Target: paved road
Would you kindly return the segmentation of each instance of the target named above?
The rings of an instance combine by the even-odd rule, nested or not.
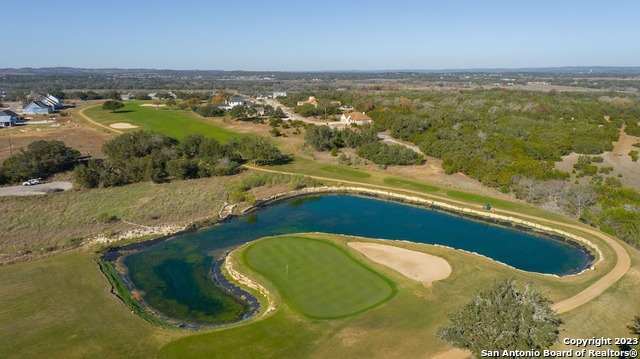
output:
[[[291,109],[279,103],[277,100],[273,99],[265,99],[264,101],[275,109],[275,108],[280,107],[290,120],[298,120],[306,123],[315,124],[321,124],[317,121],[314,121],[302,116],[297,114]]]
[[[67,190],[72,188],[72,184],[69,182],[49,182],[37,185],[29,186],[21,186],[23,185],[16,186],[4,187],[0,188],[0,196],[18,196],[37,195],[41,195],[45,194],[58,192]]]
[[[398,140],[388,135],[378,133],[378,139],[384,142],[389,142],[403,146],[419,154],[425,155],[424,154],[417,146],[410,144],[405,143]]]

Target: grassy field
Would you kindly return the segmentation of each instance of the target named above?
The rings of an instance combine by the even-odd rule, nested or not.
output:
[[[381,305],[357,315],[340,319],[319,321],[308,318],[291,309],[287,299],[278,298],[279,308],[274,315],[250,324],[222,331],[201,334],[177,340],[165,346],[160,353],[160,358],[201,357],[232,358],[238,357],[257,358],[267,357],[288,358],[403,358],[428,357],[447,349],[446,344],[434,336],[435,329],[447,321],[446,314],[468,301],[471,293],[485,287],[498,278],[513,277],[522,282],[531,281],[554,300],[566,297],[567,287],[579,287],[563,279],[515,271],[486,259],[470,254],[433,246],[408,243],[392,242],[395,245],[440,256],[448,261],[453,269],[452,276],[436,283],[430,288],[426,288],[381,265],[373,263],[344,244],[351,239],[338,236],[313,234],[303,236],[329,241],[370,266],[379,273],[392,280],[398,291],[396,296]],[[638,272],[626,276],[621,289],[612,289],[615,293],[597,298],[589,307],[589,312],[599,320],[588,320],[589,326],[581,326],[581,320],[590,315],[577,309],[562,315],[566,322],[561,333],[562,337],[575,337],[573,333],[579,332],[585,337],[615,334],[622,335],[637,305],[632,299],[618,304],[617,310],[626,315],[626,320],[615,321],[610,316],[610,307],[618,296],[632,296],[638,291],[631,286],[640,279]],[[250,268],[241,271],[263,284],[272,292],[282,294],[279,284],[266,281],[258,274],[251,274]],[[242,253],[235,253],[232,257],[236,263],[242,263]],[[292,241],[286,241],[284,245],[294,245]],[[245,250],[251,253],[251,246]]]
[[[427,289],[382,266],[371,262],[345,245],[347,237],[319,235],[304,235],[337,250],[326,255],[364,263],[382,277],[389,278],[398,293],[384,303],[350,316],[328,320],[308,317],[293,299],[296,290],[275,273],[265,273],[269,281],[246,265],[242,256],[252,251],[232,253],[232,258],[241,272],[264,285],[275,295],[278,308],[275,313],[261,320],[253,319],[239,325],[197,333],[153,326],[136,315],[112,293],[108,280],[101,274],[94,255],[77,250],[31,261],[0,267],[0,339],[5,357],[46,357],[57,358],[92,357],[152,357],[179,358],[202,357],[231,358],[324,358],[328,357],[387,358],[429,357],[449,347],[434,336],[434,329],[446,322],[446,314],[467,302],[472,294],[498,278],[511,277],[536,283],[554,301],[565,299],[587,287],[613,266],[612,250],[602,247],[605,260],[594,269],[577,276],[557,278],[516,271],[473,254],[427,245],[399,242],[395,245],[443,257],[452,265],[453,275]],[[144,183],[117,188],[68,192],[38,197],[0,198],[0,208],[5,209],[0,254],[29,250],[44,251],[69,246],[97,233],[130,229],[121,219],[147,225],[168,224],[215,216],[228,194],[228,177],[177,182],[158,185]],[[582,338],[628,336],[627,326],[640,309],[637,299],[640,292],[640,255],[636,249],[628,248],[633,267],[622,279],[602,295],[580,308],[563,314],[562,337]],[[507,209],[573,224],[575,220],[528,205],[442,187],[410,178],[390,177],[388,171],[355,169],[345,166],[321,164],[298,156],[293,163],[273,169],[358,182],[366,185],[382,185],[442,197],[446,201],[465,200],[475,209],[488,202],[497,210]],[[98,108],[87,110],[97,112],[103,123],[136,122],[134,112],[110,114]],[[150,116],[140,116],[155,109],[138,107],[141,127],[155,125]],[[196,117],[215,138],[221,139],[208,120]],[[165,130],[185,133],[187,127],[177,125]],[[282,241],[285,245],[275,258],[287,251],[293,241]],[[158,113],[187,113],[158,109]],[[114,215],[121,221],[104,221]],[[272,269],[283,268],[279,261]],[[555,349],[568,349],[558,343]],[[600,244],[593,236],[584,236]]]
[[[90,253],[66,253],[43,259],[0,267],[0,332],[3,358],[26,358],[47,357],[51,358],[126,357],[148,358],[153,356],[163,344],[190,333],[172,329],[164,329],[151,325],[130,311],[116,296],[110,293],[110,287]]]
[[[314,318],[336,318],[351,315],[373,307],[390,298],[394,293],[394,288],[389,282],[349,256],[337,247],[327,243],[303,237],[286,236],[264,239],[253,244],[245,251],[245,259],[249,266],[260,273],[276,285],[289,305],[305,315]]]
[[[325,165],[320,167],[320,170],[325,174],[337,179],[343,179],[352,180],[357,179],[363,179],[371,177],[369,173],[362,171],[357,170],[346,167],[340,166]]]
[[[230,177],[218,177],[160,184],[141,183],[118,187],[87,190],[74,190],[40,196],[8,197],[0,197],[0,207],[4,211],[2,238],[0,242],[0,259],[2,254],[12,254],[22,251],[48,251],[71,246],[80,242],[86,238],[100,234],[133,229],[137,228],[122,221],[127,221],[142,225],[153,226],[168,224],[184,224],[209,217],[217,218],[220,209],[228,193],[227,184],[232,183],[247,174]]]
[[[411,190],[415,190],[428,193],[431,192],[436,192],[440,191],[440,188],[435,186],[422,183],[395,178],[388,177],[390,178],[384,178],[383,183],[393,187],[410,189]]]
[[[243,324],[212,331],[196,332],[167,329],[152,325],[135,315],[111,291],[110,283],[101,273],[93,255],[75,251],[28,262],[0,267],[0,341],[3,345],[3,357],[14,358],[32,357],[69,358],[83,357],[182,358],[208,357],[223,358],[324,358],[328,357],[385,358],[428,357],[447,348],[446,344],[433,335],[435,328],[446,322],[446,314],[469,300],[470,295],[498,278],[513,277],[521,281],[533,281],[554,301],[565,298],[592,282],[578,277],[558,278],[519,272],[472,254],[434,246],[394,241],[398,246],[440,256],[448,261],[453,269],[452,276],[427,288],[367,259],[343,244],[352,238],[327,235],[304,235],[308,237],[325,240],[393,281],[398,293],[385,303],[356,315],[332,320],[320,320],[309,318],[290,308],[287,302],[278,297],[279,288],[243,265],[242,251],[233,253],[231,258],[242,273],[260,282],[275,295],[278,308],[274,314],[263,319],[253,319]],[[637,251],[632,251],[633,268],[622,280],[603,295],[581,308],[564,314],[562,337],[624,336],[631,319],[640,309],[636,300],[640,283],[640,257]]]
[[[147,101],[127,101],[122,109],[115,113],[109,111],[103,110],[100,105],[90,107],[85,110],[85,114],[95,121],[104,125],[107,125],[120,122],[125,122],[137,126],[142,129],[157,131],[180,140],[190,133],[199,133],[207,137],[211,137],[223,142],[238,136],[239,135],[223,128],[218,122],[223,121],[219,118],[204,118],[188,110],[172,110],[165,107],[145,107],[139,105],[151,103]]]

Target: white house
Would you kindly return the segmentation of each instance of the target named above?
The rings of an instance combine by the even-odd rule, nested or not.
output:
[[[372,119],[363,112],[359,112],[355,112],[345,113],[341,116],[340,124],[347,126],[354,124],[359,125],[368,124],[373,122]]]
[[[246,102],[245,101],[243,98],[235,96],[235,97],[230,98],[227,103],[231,108],[238,106],[245,105]]]
[[[273,93],[273,98],[282,97],[287,97],[287,92],[285,91],[276,91],[274,92]]]

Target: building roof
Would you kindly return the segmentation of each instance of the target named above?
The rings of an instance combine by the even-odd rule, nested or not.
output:
[[[0,111],[0,116],[6,116],[15,117],[19,118],[20,116],[16,113],[10,110],[2,110],[4,111]]]
[[[352,121],[372,121],[372,119],[364,113],[355,111],[355,112],[346,113],[345,116],[345,117],[349,118],[350,117]]]
[[[33,105],[40,108],[47,108],[51,107],[41,101],[34,101],[25,107],[25,108],[29,107]]]
[[[47,93],[46,98],[54,101],[58,103],[62,103],[62,101],[57,97],[53,95],[49,94],[48,95]]]

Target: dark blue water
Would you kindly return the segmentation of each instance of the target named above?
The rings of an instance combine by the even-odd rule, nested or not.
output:
[[[202,231],[185,234],[142,251],[127,256],[124,261],[129,270],[128,275],[135,287],[144,291],[144,301],[169,317],[187,322],[200,323],[224,323],[239,320],[247,308],[241,301],[227,295],[210,281],[209,271],[213,258],[218,258],[226,251],[249,241],[266,236],[304,232],[319,232],[345,234],[366,237],[405,240],[421,243],[440,244],[481,254],[525,271],[562,275],[579,271],[589,265],[590,258],[587,252],[566,243],[443,213],[386,201],[345,195],[328,195],[291,199],[263,208],[251,215]]]

